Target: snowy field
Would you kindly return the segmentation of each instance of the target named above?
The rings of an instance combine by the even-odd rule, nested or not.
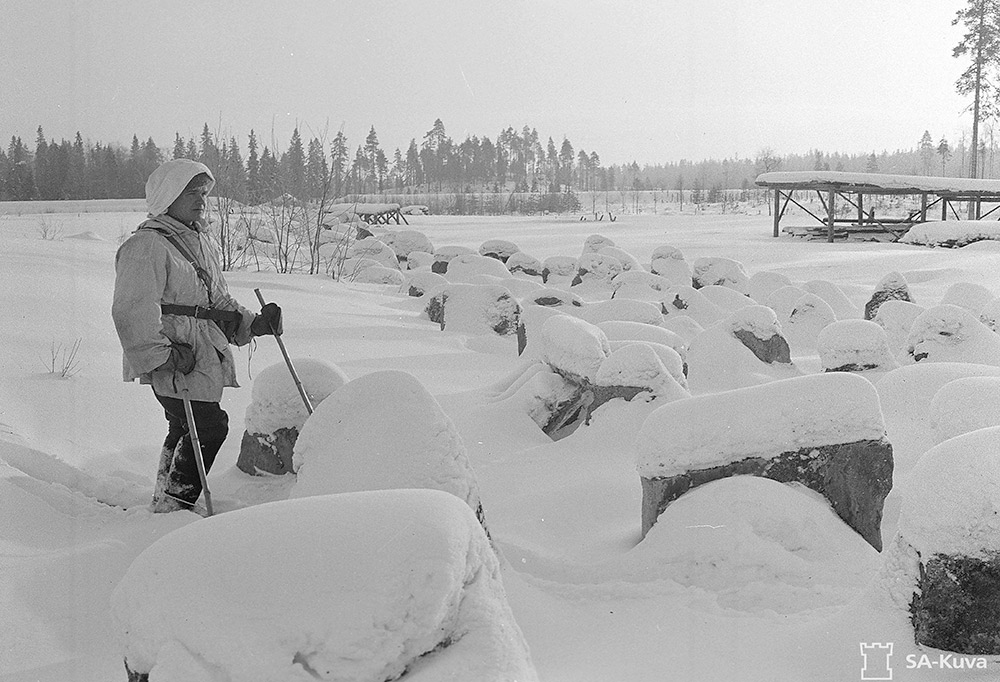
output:
[[[550,682],[665,681],[842,681],[862,679],[862,642],[892,642],[894,680],[993,680],[1000,676],[1000,662],[990,658],[988,670],[908,668],[907,657],[928,653],[914,646],[907,613],[889,595],[884,564],[900,512],[900,492],[920,456],[937,443],[931,400],[947,379],[1000,372],[1000,368],[963,365],[894,382],[899,373],[873,373],[896,463],[894,488],[887,501],[881,534],[887,550],[881,555],[843,524],[817,495],[762,479],[722,481],[693,491],[672,505],[641,544],[636,435],[658,402],[613,400],[596,411],[590,424],[555,442],[516,411],[504,393],[524,370],[515,339],[442,331],[422,313],[423,303],[390,285],[337,283],[324,276],[229,272],[230,292],[247,307],[256,308],[254,287],[284,308],[285,343],[292,358],[325,360],[353,379],[384,369],[410,373],[442,407],[464,441],[500,564],[507,601],[528,645],[539,679]],[[144,217],[141,213],[0,214],[3,255],[0,270],[0,580],[0,680],[7,682],[105,682],[125,679],[121,648],[111,615],[111,594],[139,553],[173,530],[208,522],[186,512],[154,516],[145,511],[166,423],[148,388],[121,382],[121,352],[110,316],[116,243]],[[837,284],[860,314],[878,282],[889,272],[901,272],[919,306],[936,306],[956,282],[979,284],[996,294],[1000,249],[995,241],[946,250],[898,244],[813,242],[771,235],[771,218],[759,215],[622,215],[614,222],[580,221],[577,216],[473,218],[414,215],[409,222],[437,246],[462,245],[475,249],[490,237],[509,240],[534,257],[579,256],[587,236],[600,232],[648,267],[654,248],[667,244],[680,248],[688,262],[713,255],[739,260],[749,274],[772,270],[799,284],[819,279]],[[227,389],[223,403],[230,416],[230,435],[209,478],[217,510],[228,512],[289,496],[287,480],[249,477],[235,467],[254,377],[283,359],[272,338],[260,338],[253,353],[236,351],[242,389]],[[792,344],[793,361],[805,373],[819,372],[821,361],[813,344]],[[230,539],[253,561],[256,533]]]

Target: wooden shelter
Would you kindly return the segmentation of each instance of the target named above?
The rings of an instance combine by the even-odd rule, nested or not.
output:
[[[820,226],[808,231],[821,236],[824,232],[829,243],[836,238],[862,233],[886,235],[897,242],[914,224],[927,221],[931,212],[940,209],[941,220],[962,219],[955,207],[955,203],[966,203],[969,208],[967,218],[982,219],[1000,209],[1000,180],[972,179],[826,171],[802,171],[798,172],[770,172],[759,175],[755,181],[758,186],[773,190],[773,237],[780,235],[780,222],[789,204],[794,204],[818,222]],[[920,207],[903,216],[876,217],[873,209],[866,210],[864,198],[869,195],[907,195],[920,197]],[[792,193],[796,192],[817,192],[823,209],[820,216],[798,202]],[[836,211],[838,198],[845,201],[857,211],[849,217],[837,217]],[[998,204],[983,214],[983,204]]]

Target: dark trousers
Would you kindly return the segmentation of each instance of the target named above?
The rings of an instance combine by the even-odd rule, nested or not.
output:
[[[163,407],[168,424],[168,432],[164,442],[164,452],[173,452],[173,458],[167,469],[166,491],[170,496],[193,506],[202,492],[202,488],[188,426],[183,400],[153,393]],[[228,433],[228,415],[217,402],[192,401],[191,405],[207,475]]]

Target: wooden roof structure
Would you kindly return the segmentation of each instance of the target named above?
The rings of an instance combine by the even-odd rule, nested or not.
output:
[[[780,233],[780,222],[789,204],[795,204],[822,225],[811,231],[820,235],[825,230],[827,242],[833,242],[836,237],[846,237],[853,233],[885,234],[897,242],[913,224],[927,221],[929,209],[940,205],[942,221],[949,219],[949,210],[955,219],[962,220],[953,204],[962,202],[969,203],[974,219],[981,219],[1000,209],[1000,180],[955,178],[830,171],[802,171],[798,172],[770,172],[759,175],[756,180],[757,185],[774,191],[773,236],[778,237]],[[864,198],[868,195],[908,195],[921,197],[921,207],[904,217],[876,217],[873,208],[866,212]],[[792,194],[796,191],[816,191],[825,212],[824,216],[817,215],[797,201]],[[855,216],[845,218],[836,217],[836,203],[839,197],[858,210]],[[999,205],[982,215],[982,203],[995,203]]]

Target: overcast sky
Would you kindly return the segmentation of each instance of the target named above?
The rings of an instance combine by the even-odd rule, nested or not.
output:
[[[3,0],[0,48],[0,136],[20,135],[32,148],[39,124],[48,138],[69,139],[79,130],[91,141],[130,143],[133,133],[170,148],[176,132],[187,138],[199,134],[204,124],[244,145],[251,127],[266,144],[284,149],[296,124],[306,139],[344,131],[352,148],[359,146],[373,124],[386,154],[420,139],[438,117],[456,142],[472,134],[494,138],[505,127],[535,127],[543,140],[569,138],[577,150],[596,151],[605,164],[637,160],[640,164],[709,158],[752,157],[765,146],[781,154],[817,149],[852,153],[915,148],[925,129],[954,143],[971,122],[953,85],[964,64],[951,56],[962,30],[950,24],[963,0],[504,0]]]

